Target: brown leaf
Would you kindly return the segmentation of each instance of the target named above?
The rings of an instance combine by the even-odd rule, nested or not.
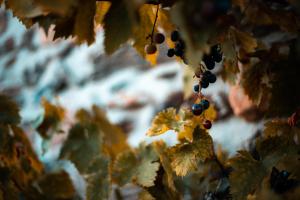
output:
[[[69,176],[65,171],[60,171],[62,172],[56,172],[47,174],[40,178],[36,183],[41,192],[43,197],[46,199],[73,199],[75,196],[75,190],[72,182]]]

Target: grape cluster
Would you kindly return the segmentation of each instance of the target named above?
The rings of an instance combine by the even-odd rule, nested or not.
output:
[[[299,184],[297,180],[293,179],[289,179],[290,173],[284,170],[280,171],[275,167],[273,167],[272,170],[270,178],[270,183],[271,187],[275,192],[279,193],[283,193],[287,191],[288,190],[293,188]]]
[[[172,48],[168,49],[167,56],[170,57],[176,56],[182,59],[185,64],[187,64],[187,61],[184,55],[185,51],[185,43],[181,37],[179,32],[176,30],[174,30],[171,34],[171,39],[175,44],[175,48]]]
[[[203,57],[203,61],[204,65],[200,65],[200,66],[199,70],[195,73],[195,75],[199,80],[199,84],[194,85],[194,92],[199,94],[200,98],[202,98],[201,92],[201,88],[202,89],[208,88],[209,84],[215,83],[217,79],[215,74],[213,74],[210,70],[214,69],[216,61],[218,63],[222,61],[222,54],[220,45],[213,45],[210,50],[210,54],[205,54]],[[194,115],[198,116],[202,114],[202,112],[209,108],[209,101],[205,99],[201,99],[200,103],[196,103],[192,105],[192,111]],[[203,124],[203,125],[206,129],[210,129],[212,125],[210,121],[206,120]]]
[[[165,36],[161,33],[156,33],[152,36],[148,36],[151,38],[151,43],[146,45],[145,48],[145,52],[150,55],[156,53],[157,49],[156,45],[158,44],[162,44],[165,40]]]

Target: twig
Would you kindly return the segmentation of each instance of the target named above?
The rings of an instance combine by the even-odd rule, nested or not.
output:
[[[154,33],[157,20],[158,16],[159,6],[159,4],[157,4],[157,8],[154,22],[152,29],[151,36],[150,34],[151,41],[151,45],[153,42],[153,37]]]

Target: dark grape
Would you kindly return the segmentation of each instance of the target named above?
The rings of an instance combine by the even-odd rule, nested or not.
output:
[[[201,100],[201,104],[204,110],[208,109],[210,105],[209,101],[205,99],[203,100]]]
[[[283,171],[279,171],[276,167],[273,167],[272,170],[270,178],[270,183],[271,187],[275,192],[279,193],[283,193],[290,189],[291,189],[298,185],[299,183],[297,180],[293,179],[288,179],[288,178],[290,175],[290,173],[284,170]]]
[[[182,57],[184,53],[182,49],[179,49],[175,48],[175,55],[179,57]]]
[[[153,36],[155,37],[153,38],[155,43],[158,44],[160,44],[164,42],[165,40],[165,36],[161,33],[157,33]]]
[[[194,92],[197,92],[198,93],[200,88],[199,85],[200,84],[196,84],[195,86],[194,84]]]
[[[175,32],[174,30],[171,34],[171,39],[174,43],[175,42],[179,40],[179,32],[175,30]]]
[[[200,85],[201,83],[201,88],[205,88],[204,89],[208,87],[209,86],[209,82],[205,81],[206,80],[201,80]]]
[[[214,61],[218,63],[222,61],[223,56],[222,53],[217,53],[219,54],[212,55]]]
[[[172,47],[172,49],[169,49],[167,53],[168,58],[169,57],[173,57],[175,55],[175,51]]]
[[[201,115],[203,110],[201,104],[193,104],[192,109],[193,114],[197,116]]]
[[[213,74],[209,74],[207,77],[209,83],[215,83],[217,79],[216,77],[217,76]]]
[[[212,56],[205,54],[203,57],[203,61],[205,64],[207,68],[207,69],[212,70],[213,69],[215,65],[215,61],[213,60]]]
[[[154,54],[157,50],[156,46],[153,44],[148,44],[145,46],[145,50],[146,54]]]
[[[185,47],[185,45],[183,41],[182,40],[178,40],[180,41],[176,42],[175,48],[180,49],[184,49]]]
[[[211,121],[207,120],[203,123],[204,128],[206,129],[210,129],[212,126],[212,125]]]

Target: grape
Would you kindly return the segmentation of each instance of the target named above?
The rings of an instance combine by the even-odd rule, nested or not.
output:
[[[294,179],[288,179],[288,178],[290,175],[290,173],[284,170],[283,171],[279,171],[276,167],[273,167],[272,170],[270,178],[270,185],[273,190],[278,193],[283,193],[290,189],[294,188],[296,186],[298,181]]]
[[[154,54],[157,50],[156,46],[153,44],[148,44],[145,46],[145,50],[146,54]]]
[[[200,85],[201,83],[201,88],[205,88],[204,89],[208,87],[209,86],[209,82],[205,81],[206,80],[201,80]]]
[[[175,48],[175,55],[179,57],[182,57],[184,53],[182,49],[179,49]]]
[[[154,42],[157,44],[162,44],[165,40],[165,36],[161,33],[156,33],[154,36]]]
[[[175,50],[173,49],[169,49],[167,53],[168,58],[169,57],[173,57],[175,54]]]
[[[209,83],[215,83],[217,78],[216,79],[216,75],[212,74],[209,74],[207,77]]]
[[[171,39],[174,43],[175,42],[179,40],[179,32],[175,30],[175,32],[174,30],[171,34]]]
[[[195,85],[194,86],[194,92],[197,92],[198,93],[200,88],[199,85],[199,84]]]
[[[201,104],[204,110],[208,109],[210,105],[209,101],[205,99],[203,100],[201,100]]]
[[[207,120],[203,123],[204,128],[206,129],[210,129],[212,126],[212,125],[211,121]]]
[[[218,63],[222,61],[222,57],[223,57],[221,53],[217,53],[219,54],[212,55],[214,61]]]
[[[215,61],[213,60],[212,56],[210,56],[206,54],[203,56],[203,61],[205,64],[207,68],[207,69],[212,70],[213,69],[215,65]]]
[[[197,116],[201,115],[203,110],[201,104],[193,104],[192,109],[193,114]]]
[[[180,49],[182,49],[182,51],[185,47],[185,45],[183,41],[181,40],[180,40],[176,43],[175,48]]]

